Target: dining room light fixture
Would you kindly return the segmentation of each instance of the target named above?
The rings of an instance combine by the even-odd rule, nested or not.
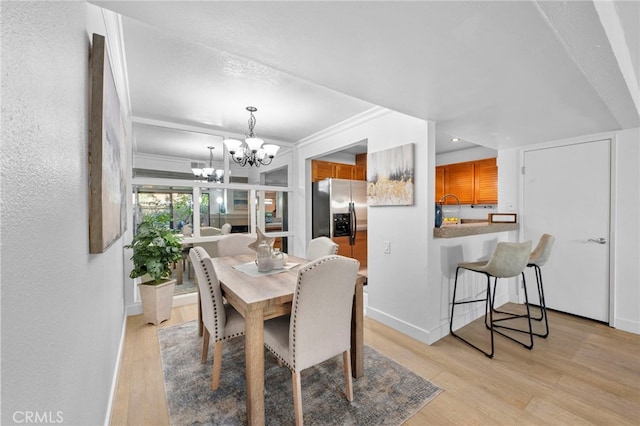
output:
[[[248,130],[244,142],[236,139],[225,139],[225,144],[233,161],[243,167],[247,165],[258,167],[261,165],[269,165],[272,161],[280,147],[273,144],[264,144],[263,140],[256,137],[254,131],[256,120],[253,113],[257,111],[257,108],[247,105],[246,110],[250,112],[250,117],[248,121]]]
[[[221,168],[217,170],[213,167],[213,150],[216,147],[210,146],[206,147],[210,150],[209,163],[208,167],[201,163],[193,162],[191,163],[192,171],[195,176],[200,178],[205,179],[209,182],[221,182],[224,172]]]

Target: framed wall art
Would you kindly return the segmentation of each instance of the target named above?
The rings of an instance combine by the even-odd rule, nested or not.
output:
[[[414,143],[368,154],[367,163],[367,202],[369,206],[410,206],[414,204]]]
[[[90,83],[89,106],[90,111],[89,134],[89,239],[90,253],[102,253],[122,235],[126,226],[125,215],[126,200],[125,195],[125,183],[122,157],[125,134],[119,101],[111,67],[106,48],[105,37],[94,33],[90,62]]]

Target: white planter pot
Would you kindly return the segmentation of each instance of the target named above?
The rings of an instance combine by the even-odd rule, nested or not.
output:
[[[174,291],[176,280],[172,279],[164,283],[156,285],[151,285],[143,283],[138,285],[142,302],[143,313],[145,322],[157,325],[166,320],[170,319],[172,307]]]

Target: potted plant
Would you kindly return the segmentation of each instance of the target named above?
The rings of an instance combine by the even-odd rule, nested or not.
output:
[[[156,325],[170,318],[174,291],[176,280],[171,278],[171,263],[182,260],[182,248],[181,237],[168,227],[168,220],[163,220],[163,216],[154,216],[150,215],[144,217],[138,227],[131,243],[124,247],[133,249],[133,255],[131,259],[135,265],[130,274],[131,279],[141,277],[143,281],[139,286],[145,322]]]

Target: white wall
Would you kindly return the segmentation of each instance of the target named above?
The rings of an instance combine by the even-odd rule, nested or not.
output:
[[[310,159],[362,140],[367,140],[370,153],[410,143],[415,143],[415,202],[414,206],[392,207],[368,207],[368,304],[367,315],[395,327],[402,326],[404,331],[426,340],[420,331],[428,327],[426,313],[433,301],[428,299],[427,281],[429,236],[433,228],[433,178],[434,156],[430,155],[428,139],[435,136],[434,124],[387,110],[377,108],[338,128],[333,128],[326,134],[316,135],[313,140],[302,141],[297,152],[297,164],[306,164],[305,168],[298,169],[295,182],[300,185],[296,202],[296,223],[299,227],[306,225],[304,229],[296,229],[295,252],[302,255],[311,235]],[[384,240],[391,243],[391,254],[383,254]]]
[[[88,245],[88,127],[88,61],[90,42],[87,32],[87,5],[83,2],[2,2],[2,144],[1,148],[2,174],[1,238],[2,374],[2,424],[13,424],[24,420],[23,411],[37,412],[52,422],[81,425],[102,424],[107,417],[111,391],[115,374],[124,321],[123,304],[123,241],[119,240],[102,254],[90,255]]]
[[[332,153],[322,157],[318,160],[347,164],[355,164],[355,155],[347,153]]]
[[[640,334],[640,128],[617,132],[614,140],[616,145],[614,172],[613,178],[615,183],[614,202],[615,213],[614,220],[614,247],[615,253],[614,266],[614,284],[615,288],[614,309],[615,314],[613,327]]]
[[[436,155],[436,166],[472,161],[496,157],[497,155],[497,151],[483,146],[478,146],[471,148],[449,152]]]

